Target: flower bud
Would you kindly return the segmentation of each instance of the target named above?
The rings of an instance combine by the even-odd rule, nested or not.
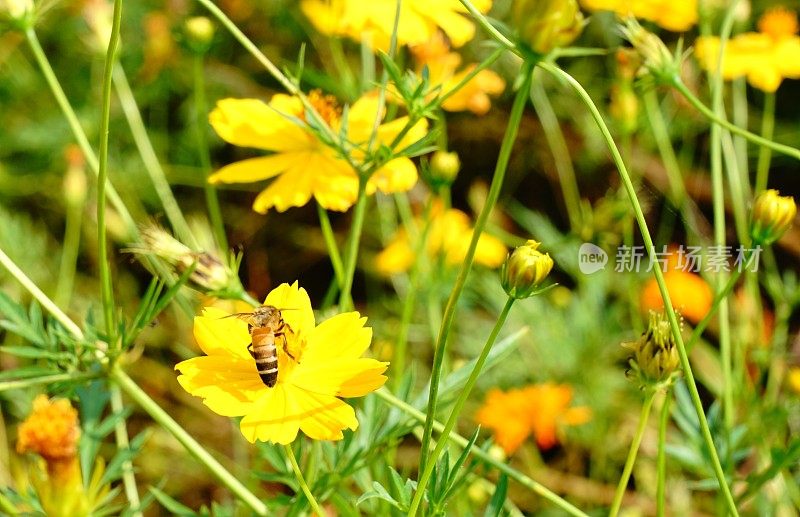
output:
[[[795,201],[791,196],[780,196],[778,190],[770,189],[759,194],[754,203],[752,211],[750,230],[753,241],[757,244],[770,244],[780,238],[791,226],[797,212]]]
[[[33,12],[33,4],[31,0],[0,0],[0,19],[7,19],[16,24],[22,24],[23,27]]]
[[[500,274],[502,287],[509,296],[518,299],[526,298],[535,294],[535,288],[542,283],[549,274],[554,264],[549,254],[538,251],[540,243],[534,240],[528,240],[525,244],[516,248],[507,258],[501,268]]]
[[[680,60],[673,56],[660,38],[642,27],[634,18],[629,18],[621,29],[622,34],[631,44],[641,57],[643,67],[639,73],[650,73],[657,82],[669,83],[680,73]]]
[[[454,152],[436,151],[431,158],[429,170],[430,179],[432,184],[448,185],[452,184],[460,170],[460,160],[458,154]]]
[[[511,19],[513,24],[517,30],[519,38],[525,45],[535,52],[541,54],[546,54],[559,47],[567,46],[579,36],[584,26],[584,19],[576,0],[515,0],[512,4]]]
[[[624,343],[623,346],[631,350],[633,354],[629,361],[631,372],[635,374],[643,386],[669,381],[680,365],[680,359],[668,319],[663,311],[650,311],[650,318],[647,331],[636,341],[629,343]]]
[[[197,16],[188,19],[185,23],[184,28],[187,39],[187,41],[193,50],[200,52],[206,51],[212,42],[215,32],[215,27],[209,18],[202,16]]]

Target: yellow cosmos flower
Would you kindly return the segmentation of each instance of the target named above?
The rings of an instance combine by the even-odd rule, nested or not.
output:
[[[698,22],[698,11],[697,0],[581,0],[580,2],[583,7],[590,10],[598,10],[613,11],[622,17],[631,16],[653,22],[666,30],[681,32],[688,30]]]
[[[569,407],[572,397],[572,388],[567,385],[559,385],[552,383],[544,383],[504,392],[498,389],[490,389],[484,404],[476,413],[476,421],[481,425],[493,430],[496,442],[509,454],[517,450],[528,437],[533,435],[539,447],[543,450],[551,448],[558,443],[557,430],[560,425],[579,425],[585,423],[590,419],[591,413],[588,407]]]
[[[427,254],[432,257],[444,256],[445,264],[456,265],[461,263],[466,255],[473,232],[469,216],[460,210],[454,209],[443,210],[439,206],[432,211],[427,239]],[[391,275],[407,271],[415,261],[413,246],[405,230],[399,230],[388,245],[376,258],[376,268],[382,275]],[[492,268],[497,268],[503,263],[507,255],[507,249],[499,239],[483,233],[479,238],[474,260],[479,264]],[[422,230],[423,222],[416,221],[418,229]]]
[[[477,65],[471,64],[461,68],[462,60],[460,55],[454,52],[450,52],[449,46],[441,32],[437,32],[429,41],[411,47],[411,51],[415,57],[418,73],[427,66],[429,77],[429,85],[431,89],[438,88],[438,93],[443,94],[447,93],[458,85]],[[490,96],[497,96],[505,90],[505,81],[495,72],[487,69],[481,71],[455,93],[446,99],[441,106],[444,110],[454,112],[469,110],[478,115],[486,114],[491,106]]]
[[[277,347],[278,377],[274,387],[268,388],[259,376],[255,361],[247,349],[251,341],[247,323],[219,309],[208,307],[195,319],[194,334],[199,346],[206,355],[181,362],[174,367],[181,373],[177,380],[190,394],[200,397],[211,410],[223,416],[242,417],[240,428],[246,439],[252,443],[257,440],[285,444],[292,442],[301,430],[310,438],[321,440],[342,440],[344,428],[354,430],[359,426],[354,410],[340,398],[364,396],[382,386],[387,379],[383,374],[389,363],[361,357],[370,345],[372,333],[358,312],[342,313],[316,325],[308,294],[296,282],[292,285],[283,284],[268,294],[264,303],[282,309],[283,319],[293,332],[287,333],[286,351],[279,343]]]
[[[257,196],[253,206],[255,211],[265,213],[271,208],[281,211],[305,205],[313,196],[324,208],[343,212],[355,203],[358,189],[358,176],[351,164],[319,139],[316,133],[300,122],[305,116],[303,106],[298,98],[278,93],[268,104],[256,99],[222,99],[210,115],[210,123],[221,138],[235,145],[273,151],[271,155],[243,160],[224,167],[208,178],[211,183],[248,183],[274,178],[268,187]],[[340,111],[331,97],[312,92],[309,99],[321,115],[336,133],[344,133],[352,144],[365,147],[371,136],[379,105],[377,95],[366,95],[354,103],[349,110],[347,127],[343,129]],[[408,157],[396,157],[385,164],[371,176],[366,192],[370,194],[378,190],[386,193],[407,191],[417,182],[417,169]],[[379,126],[376,138],[378,144],[390,145],[408,121],[408,117],[401,117]],[[427,131],[427,121],[423,119],[413,126],[400,141],[395,150],[400,152],[423,137]],[[351,157],[357,162],[364,159],[363,152],[355,149]]]
[[[759,20],[758,25],[759,32],[749,32],[738,35],[729,40],[726,44],[721,73],[726,80],[745,76],[752,86],[766,92],[775,92],[784,78],[800,79],[800,38],[797,34],[798,24],[796,13],[783,8],[775,8],[767,11]],[[701,66],[707,70],[716,70],[720,46],[719,37],[699,37],[695,44],[695,54]]]
[[[358,0],[302,0],[300,5],[303,12],[320,32],[327,35],[348,37],[360,43],[365,37],[371,40],[373,47],[385,50],[389,47],[394,25],[397,5],[396,0],[373,0],[366,2]],[[475,36],[475,25],[466,15],[467,11],[458,0],[404,0],[401,4],[397,35],[398,44],[419,44],[429,40],[440,28],[455,47],[460,47]],[[492,4],[492,0],[476,0],[472,3],[483,13],[488,12]]]

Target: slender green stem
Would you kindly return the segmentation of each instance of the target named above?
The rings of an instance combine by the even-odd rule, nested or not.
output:
[[[32,26],[25,31],[26,38],[38,65],[55,99],[68,123],[75,138],[91,170],[97,177],[99,170],[99,162],[80,123],[74,110],[71,105],[52,68]],[[134,237],[138,236],[138,229],[136,224],[127,208],[109,181],[106,187],[109,199],[124,221],[129,234]]]
[[[199,160],[205,176],[204,190],[209,219],[219,248],[226,252],[229,248],[216,187],[207,181],[212,169],[206,130],[208,121],[204,67],[204,54],[196,53],[193,58],[194,107],[195,111],[195,130]]]
[[[762,115],[761,136],[768,140],[772,140],[774,134],[776,97],[774,92],[766,92],[764,100],[764,106]],[[755,195],[767,189],[771,158],[772,154],[770,149],[762,146],[759,151],[756,173],[755,191]]]
[[[326,514],[320,507],[312,493],[305,479],[299,466],[293,450],[290,445],[283,445],[284,449],[289,460],[296,478],[301,489],[313,510],[317,516],[325,516]]]
[[[165,174],[143,122],[140,111],[124,70],[121,65],[117,64],[112,67],[113,84],[133,137],[135,144],[158,197],[162,204],[166,216],[180,240],[192,247],[197,247],[197,242],[174,196]]]
[[[730,513],[734,515],[739,515],[718,456],[708,424],[681,333],[681,329],[668,292],[663,273],[660,268],[652,268],[654,273],[670,324],[671,330],[677,345],[682,367],[695,411],[698,417],[704,442],[708,448],[713,468]],[[579,96],[592,115],[601,132],[619,172],[635,214],[649,258],[655,262],[656,252],[643,212],[625,164],[602,116],[589,95],[579,82],[570,75],[556,66],[549,63],[540,63],[541,67],[568,84]]]
[[[563,510],[569,514],[578,517],[588,517],[585,513],[542,485],[531,478],[491,455],[477,445],[473,444],[470,450],[473,455],[487,464],[492,466],[520,484]],[[385,388],[382,388],[373,393],[378,397],[407,414],[412,418],[421,423],[426,421],[426,414],[404,401],[396,397]],[[449,432],[448,440],[463,449],[469,445],[469,440],[455,432]],[[444,424],[434,419],[433,429],[440,433],[444,430]]]
[[[130,507],[133,511],[130,515],[141,517],[143,513],[139,510],[141,505],[132,463],[129,459],[122,464],[122,475],[124,488]],[[126,450],[130,448],[130,445],[125,418],[119,418],[115,427],[115,436],[117,448],[121,450]],[[110,389],[110,402],[113,413],[119,415],[123,413],[124,407],[120,390],[117,385],[112,385]]]
[[[339,304],[341,310],[351,310],[354,308],[351,296],[351,293],[358,256],[358,252],[363,225],[366,212],[367,197],[366,192],[366,186],[367,180],[360,176],[358,196],[353,215],[353,220],[348,242],[344,265],[344,276],[340,295]]]
[[[357,94],[359,89],[356,84],[356,80],[352,70],[349,65],[344,51],[341,38],[333,36],[327,38],[333,63],[338,74],[343,84],[343,89],[350,95]]]
[[[509,120],[501,146],[492,181],[486,201],[477,218],[470,243],[454,286],[448,299],[435,347],[430,384],[426,423],[424,427],[420,461],[420,468],[424,472],[427,467],[426,459],[432,433],[432,423],[436,416],[439,386],[442,373],[448,338],[455,314],[458,300],[463,290],[474,259],[478,241],[486,225],[488,218],[496,203],[500,193],[511,154],[528,97],[532,79],[533,63],[525,61],[521,71],[522,83],[515,96]]]
[[[54,296],[55,303],[60,306],[69,307],[73,289],[81,238],[81,228],[85,198],[80,200],[73,200],[67,199],[65,214],[65,226],[63,246],[59,269],[59,274]]]
[[[47,385],[59,382],[72,382],[76,383],[95,379],[101,376],[99,373],[62,373],[58,374],[48,375],[25,379],[4,381],[0,382],[0,392],[4,392],[10,390],[22,389],[34,386]]]
[[[657,478],[656,497],[657,517],[665,517],[665,496],[666,474],[666,439],[670,413],[671,397],[671,388],[665,390],[659,421],[658,449],[657,454]]]
[[[742,136],[753,143],[791,157],[800,160],[800,149],[795,148],[784,144],[777,143],[739,127],[726,120],[719,117],[709,108],[700,101],[682,81],[679,77],[673,77],[671,84],[679,93],[685,97],[688,102],[712,122],[721,126],[733,133]]]
[[[122,0],[115,0],[111,31],[104,69],[102,84],[102,108],[100,124],[100,140],[98,158],[97,213],[98,241],[98,257],[105,325],[109,345],[114,343],[117,326],[107,241],[107,229],[105,224],[106,206],[106,187],[108,168],[109,129],[110,119],[110,110],[112,91],[112,79],[120,33]]]
[[[649,415],[656,393],[654,390],[649,390],[642,407],[638,426],[629,450],[622,474],[619,480],[613,501],[609,513],[609,517],[615,517],[618,515],[629,480],[647,424]]]
[[[564,204],[572,231],[576,233],[580,230],[580,194],[571,155],[557,117],[549,100],[545,90],[540,81],[533,81],[531,91],[531,101],[541,123],[555,166],[564,199]]]
[[[748,128],[748,112],[749,106],[747,98],[747,81],[745,77],[741,77],[731,81],[731,86],[733,97],[733,103],[732,115],[733,123],[739,127]],[[732,144],[736,158],[738,168],[741,172],[741,178],[749,178],[748,156],[747,141],[741,137],[737,137],[733,139]]]
[[[163,409],[140,388],[121,368],[119,364],[115,364],[109,372],[110,378],[132,399],[139,405],[159,424],[175,438],[186,450],[209,470],[213,475],[237,497],[258,515],[268,515],[268,507],[253,494],[234,476],[229,472],[200,444]]]
[[[731,293],[742,273],[738,268],[727,280],[726,285],[716,293],[712,304],[708,312],[699,323],[695,326],[692,334],[686,342],[687,350],[691,350],[691,348],[711,321],[722,303]]]
[[[645,107],[652,132],[666,171],[673,203],[683,211],[684,203],[686,199],[686,191],[679,163],[670,139],[666,124],[658,102],[655,90],[648,90],[644,95]]]
[[[449,437],[456,424],[461,411],[480,374],[497,337],[506,320],[515,300],[512,296],[508,298],[464,386],[461,390],[447,420],[434,450],[426,462],[408,512],[409,517],[415,516],[418,511],[429,480],[438,459],[447,445]]]
[[[36,285],[10,258],[1,248],[0,251],[0,262],[9,272],[25,289],[29,291],[34,298],[68,331],[77,338],[82,339],[84,334],[81,329],[43,292]]]
[[[320,221],[320,225],[328,253],[337,282],[341,289],[344,282],[344,267],[341,256],[335,237],[327,210],[318,203],[316,203],[318,216]]]

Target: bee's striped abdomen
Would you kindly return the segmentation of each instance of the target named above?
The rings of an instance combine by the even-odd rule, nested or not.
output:
[[[253,328],[251,332],[252,340],[252,355],[255,360],[258,373],[264,384],[269,387],[273,387],[277,383],[278,369],[278,364],[276,347],[275,342],[275,334],[270,328]]]

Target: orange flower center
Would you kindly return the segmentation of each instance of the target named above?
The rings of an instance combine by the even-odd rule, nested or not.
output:
[[[321,117],[329,126],[334,127],[341,114],[341,109],[336,99],[333,95],[329,95],[323,94],[321,90],[316,89],[309,92],[307,97],[310,103]]]
[[[770,36],[774,39],[781,39],[798,33],[798,22],[797,15],[794,11],[781,7],[776,7],[768,10],[762,15],[757,24],[759,31]]]
[[[33,404],[33,413],[18,427],[18,436],[17,449],[18,453],[32,452],[41,456],[47,461],[71,459],[77,454],[77,444],[80,433],[77,412],[66,399],[50,400],[44,395],[38,395]]]

